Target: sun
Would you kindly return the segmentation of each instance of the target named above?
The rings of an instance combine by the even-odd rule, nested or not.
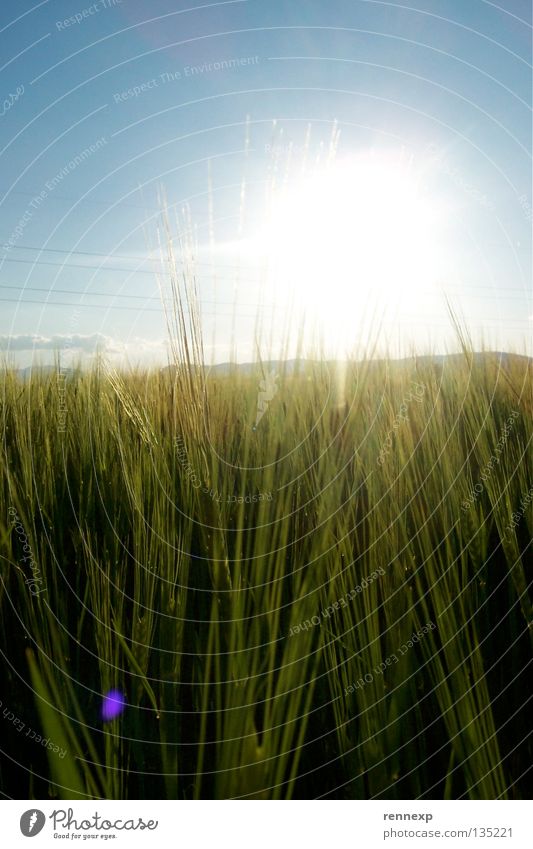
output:
[[[259,240],[268,270],[268,285],[278,303],[292,303],[294,308],[316,322],[325,336],[342,344],[348,343],[353,333],[354,324],[363,316],[379,310],[390,311],[399,305],[415,314],[423,292],[436,280],[439,272],[439,220],[441,211],[436,201],[424,191],[422,170],[416,171],[406,157],[369,153],[337,161],[290,180],[272,193]]]

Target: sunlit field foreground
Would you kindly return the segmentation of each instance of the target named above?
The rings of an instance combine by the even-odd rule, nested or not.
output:
[[[310,361],[284,367],[211,373],[193,366],[156,373],[112,373],[101,364],[63,380],[53,373],[22,382],[14,373],[5,373],[1,407],[4,432],[0,526],[2,642],[8,664],[2,701],[3,791],[12,797],[107,798],[527,798],[531,790],[531,701],[533,479],[530,466],[533,411],[531,362],[524,358],[471,357],[467,351],[440,367],[428,360],[361,362],[340,366]],[[102,709],[104,695],[115,690],[124,696],[124,710]]]

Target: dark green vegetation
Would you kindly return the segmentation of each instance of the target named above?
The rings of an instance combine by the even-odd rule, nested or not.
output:
[[[532,369],[527,359],[512,358],[503,366],[489,356],[474,361],[467,354],[436,369],[428,360],[400,365],[351,364],[341,373],[314,366],[278,376],[278,388],[254,432],[260,373],[204,376],[192,367],[176,373],[111,375],[99,367],[61,383],[53,373],[22,382],[7,372],[0,401],[4,436],[0,485],[1,642],[5,660],[2,707],[67,751],[64,759],[34,741],[0,713],[2,792],[14,797],[201,798],[253,797],[266,798],[528,798],[532,784],[532,667],[531,541],[533,529],[531,450],[533,410]],[[122,716],[105,725],[100,718],[101,695],[114,687],[125,692],[128,705]],[[62,386],[67,410],[65,432],[57,432]],[[435,624],[412,647],[400,648],[427,623]],[[33,560],[23,561],[22,525]],[[481,482],[481,490],[467,509],[461,505]],[[235,500],[267,492],[272,500]],[[10,519],[16,510],[19,535]]]

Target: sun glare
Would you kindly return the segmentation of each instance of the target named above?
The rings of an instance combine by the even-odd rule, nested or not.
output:
[[[338,162],[294,180],[273,192],[260,240],[267,268],[270,290],[279,303],[292,300],[294,306],[316,321],[324,335],[343,344],[348,341],[355,321],[365,310],[389,312],[400,307],[415,316],[423,292],[435,282],[439,269],[438,251],[439,211],[437,203],[424,193],[421,172],[417,174],[407,162],[395,158],[369,155]]]

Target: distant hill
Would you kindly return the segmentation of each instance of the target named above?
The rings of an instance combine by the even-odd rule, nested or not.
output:
[[[460,353],[448,354],[411,356],[395,359],[377,358],[369,362],[364,360],[355,361],[356,364],[365,362],[369,368],[380,367],[385,363],[389,366],[408,367],[416,363],[420,365],[430,365],[443,367],[447,364],[452,365],[464,358],[464,354]],[[312,365],[323,367],[325,365],[331,369],[341,365],[342,361],[327,360],[323,362],[316,360],[290,359],[285,361],[281,360],[269,360],[261,362],[265,373],[282,370],[287,374],[293,374],[302,368]],[[478,364],[493,359],[502,367],[508,367],[510,363],[519,361],[533,363],[533,358],[527,356],[512,353],[495,351],[496,352],[474,352],[472,356],[474,363]],[[206,373],[217,375],[227,375],[236,369],[242,374],[247,375],[256,374],[261,365],[257,362],[232,363],[226,362],[208,366],[204,366]],[[57,372],[57,365],[36,365],[18,369],[17,374],[24,380],[30,379],[32,373],[39,376],[48,376]],[[177,368],[171,364],[160,369],[161,373],[171,373]],[[62,374],[72,377],[75,373],[75,369],[62,369]]]
[[[377,367],[386,362],[388,365],[403,366],[409,366],[415,363],[422,365],[433,365],[444,366],[464,359],[464,353],[456,353],[452,354],[411,356],[393,360],[384,358],[378,358],[369,362],[369,366]],[[325,363],[315,360],[291,359],[286,361],[280,360],[270,360],[262,362],[263,371],[267,372],[280,370],[282,366],[285,372],[291,374],[298,370],[298,366],[321,365],[327,365],[332,368],[342,364],[342,361],[325,361]],[[474,362],[479,364],[492,358],[502,366],[507,366],[513,361],[533,362],[532,358],[522,355],[499,351],[494,352],[473,352],[472,357]],[[218,375],[228,374],[236,369],[243,374],[254,374],[261,366],[256,362],[235,363],[225,362],[205,367],[207,373]],[[172,364],[161,369],[162,372],[173,372],[176,368]],[[355,363],[367,362],[364,359]]]

